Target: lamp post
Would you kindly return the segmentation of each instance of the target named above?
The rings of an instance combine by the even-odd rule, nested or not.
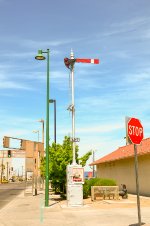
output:
[[[40,119],[37,121],[42,123],[42,142],[44,145],[44,119]]]
[[[38,122],[42,123],[42,137],[43,149],[44,149],[44,119],[39,119]],[[41,179],[42,189],[44,189],[44,177],[42,176],[40,176]],[[40,151],[39,153],[39,160],[40,158]],[[39,163],[39,169],[40,167],[40,161]],[[44,151],[44,150],[43,150],[43,151]]]
[[[37,195],[37,180],[38,174],[37,169],[38,168],[36,167],[39,166],[39,153],[38,151],[38,155],[34,156],[34,162],[35,166],[34,167],[34,181],[35,191],[35,195]],[[31,132],[36,133],[38,133],[38,143],[39,141],[39,130],[35,130]],[[34,144],[34,151],[36,151],[36,148]],[[37,162],[38,160],[38,165],[37,165]]]
[[[46,59],[43,55],[43,53],[46,53],[47,54],[47,89],[46,106],[46,170],[45,174],[46,178],[45,183],[45,206],[48,207],[49,205],[49,49],[47,49],[47,51],[38,50],[38,55],[34,58],[37,60],[44,60]]]
[[[51,100],[50,98],[49,103],[54,103],[54,141],[56,145],[56,100],[52,99]]]
[[[39,141],[39,130],[35,130],[31,131],[34,133],[38,133],[38,143]]]

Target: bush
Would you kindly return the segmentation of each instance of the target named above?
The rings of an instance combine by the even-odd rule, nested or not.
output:
[[[94,186],[116,186],[116,184],[115,180],[102,178],[98,178],[100,179],[98,180],[94,183]]]
[[[83,186],[83,197],[84,199],[88,198],[89,194],[89,187],[87,183],[85,181],[85,184]]]
[[[116,184],[115,180],[111,179],[103,178],[91,178],[93,179],[85,180],[85,182],[83,186],[83,198],[89,198],[87,197],[91,195],[91,186],[115,186]]]

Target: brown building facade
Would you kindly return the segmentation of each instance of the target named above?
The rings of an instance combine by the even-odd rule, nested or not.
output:
[[[119,148],[113,152],[94,162],[90,165],[96,165],[97,169],[97,177],[102,178],[110,178],[116,180],[117,184],[117,185],[126,184],[129,193],[136,193],[136,183],[135,174],[134,153],[134,146],[132,145],[128,145]],[[143,195],[150,196],[150,138],[149,138],[142,140],[141,144],[137,146],[138,163],[139,185],[140,191],[140,195]]]

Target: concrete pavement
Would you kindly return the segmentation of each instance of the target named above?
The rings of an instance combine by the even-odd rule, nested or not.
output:
[[[31,225],[40,226],[94,226],[134,226],[138,221],[136,202],[136,196],[129,196],[129,200],[98,200],[92,203],[90,199],[84,200],[84,207],[76,207],[68,208],[67,205],[66,200],[61,201],[55,196],[50,196],[49,207],[44,208],[44,195],[42,192],[36,196],[24,196],[24,193],[22,193],[7,205],[0,210],[0,226],[33,226]],[[141,198],[141,203],[142,221],[144,226],[150,226],[150,198],[145,198]]]
[[[16,183],[14,182],[12,183],[0,184],[0,209],[2,208],[12,200],[14,200],[18,195],[19,194],[23,191],[24,191],[25,187],[24,183],[18,183],[20,182]]]

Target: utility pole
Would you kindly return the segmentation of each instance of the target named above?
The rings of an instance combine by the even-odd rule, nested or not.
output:
[[[3,155],[1,163],[1,185],[3,182],[3,168],[4,168],[3,164],[4,152],[3,150]]]
[[[1,183],[2,185],[2,181],[3,169],[3,160],[2,158],[1,165]]]
[[[95,160],[95,154],[94,150],[92,151],[93,157],[93,163]],[[93,177],[95,177],[95,166],[93,164]]]
[[[7,163],[7,181],[8,179],[8,161]]]

